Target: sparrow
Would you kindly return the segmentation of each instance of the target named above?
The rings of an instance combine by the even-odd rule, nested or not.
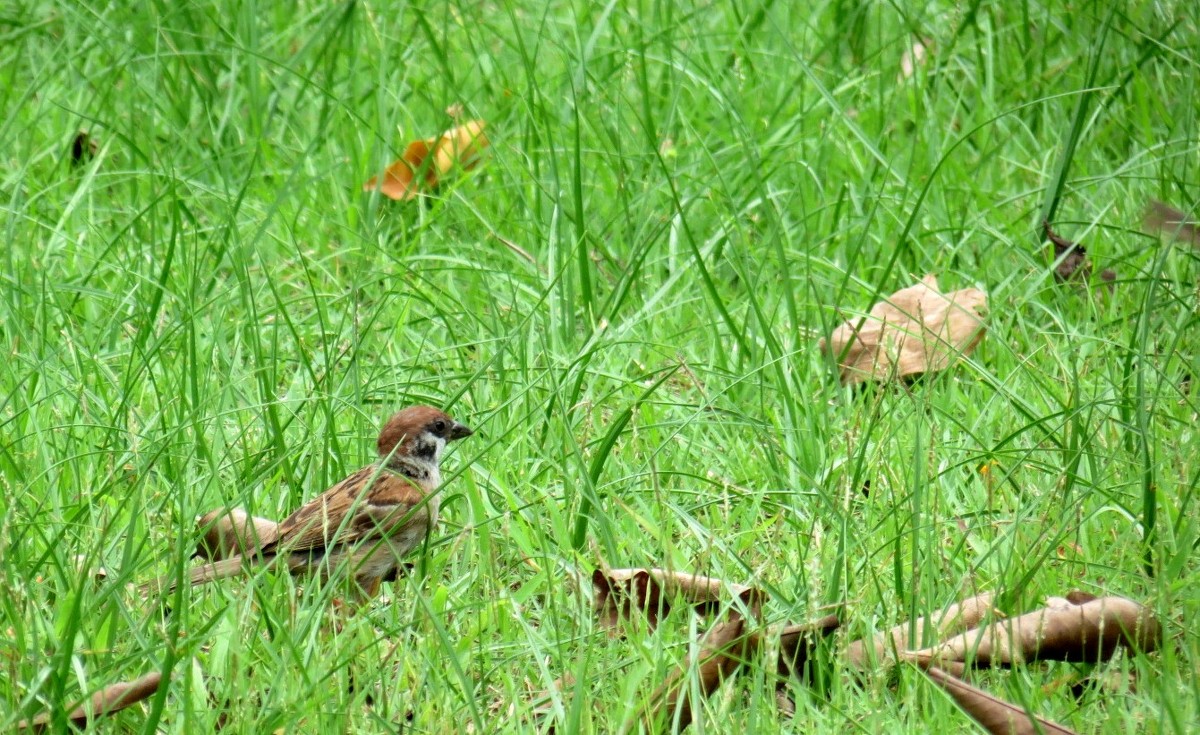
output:
[[[473,435],[473,430],[436,408],[416,405],[400,411],[388,420],[377,438],[378,461],[360,469],[311,500],[279,524],[273,537],[261,540],[256,549],[191,569],[185,583],[195,586],[244,573],[257,566],[283,564],[294,575],[316,572],[325,577],[344,565],[365,598],[375,596],[383,579],[394,579],[402,557],[421,543],[437,521],[439,507],[440,457],[448,443]],[[171,591],[178,580],[170,574],[142,588]]]
[[[221,508],[209,512],[197,518],[196,524],[203,532],[192,557],[210,562],[214,562],[240,554],[250,554],[261,544],[274,540],[278,532],[279,523],[263,518],[252,516],[241,508]]]

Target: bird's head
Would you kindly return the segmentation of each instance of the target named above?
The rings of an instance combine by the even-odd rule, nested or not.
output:
[[[447,443],[470,436],[474,431],[440,410],[429,406],[415,406],[404,409],[390,418],[383,428],[378,438],[377,446],[380,457],[403,457],[437,463]]]

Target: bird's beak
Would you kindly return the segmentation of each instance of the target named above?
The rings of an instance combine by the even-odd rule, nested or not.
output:
[[[452,425],[449,435],[449,440],[456,440],[471,436],[474,433],[472,429],[466,425],[456,421]]]

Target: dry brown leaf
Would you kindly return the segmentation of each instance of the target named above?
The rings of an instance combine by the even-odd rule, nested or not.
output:
[[[1067,601],[1075,605],[1080,605],[1100,599],[1100,597],[1094,594],[1080,590],[1072,590],[1066,594]]]
[[[689,671],[694,667],[697,673],[700,692],[703,697],[711,696],[725,680],[735,673],[740,666],[757,653],[760,643],[759,636],[750,631],[744,617],[735,613],[733,619],[717,624],[706,633],[701,642],[702,649],[697,657],[690,659],[673,672],[650,698],[647,713],[651,729],[656,723],[659,729],[673,731],[673,722],[678,716],[678,731],[682,730],[693,722],[700,703],[692,701],[686,679]]]
[[[935,612],[917,621],[914,626],[907,622],[897,626],[885,633],[876,634],[871,640],[863,639],[854,641],[848,645],[843,655],[844,659],[853,667],[863,669],[878,663],[894,660],[895,654],[911,650],[914,644],[920,645],[927,637],[926,628],[930,629],[928,636],[930,640],[941,640],[946,636],[975,628],[993,609],[994,593],[983,593],[949,606],[944,610]]]
[[[73,167],[81,165],[91,160],[96,155],[98,148],[97,141],[91,137],[87,131],[80,130],[72,140],[69,157]]]
[[[92,719],[113,714],[153,695],[158,689],[161,683],[161,672],[153,672],[131,682],[122,682],[110,685],[92,695],[88,704],[80,703],[67,716],[67,720],[76,725],[85,725]],[[53,717],[48,713],[43,713],[30,720],[23,720],[17,724],[17,730],[29,729],[35,732],[43,732],[50,723]]]
[[[986,731],[995,735],[1075,735],[1074,731],[1031,714],[1021,707],[1013,705],[967,683],[935,667],[929,667],[925,672],[929,677],[951,695],[958,705],[982,726]]]
[[[822,338],[819,342],[820,349],[838,361],[843,384],[854,384],[870,380],[886,381],[907,376],[946,369],[960,357],[971,354],[984,335],[983,316],[987,308],[987,295],[974,287],[942,295],[935,276],[927,275],[919,284],[899,291],[872,307],[868,315],[848,321],[834,330],[828,343]]]
[[[690,692],[696,691],[686,679],[695,668],[701,696],[708,697],[746,661],[757,656],[762,649],[763,633],[750,630],[747,618],[758,622],[766,595],[761,590],[699,575],[656,569],[600,569],[594,570],[592,577],[595,610],[601,626],[609,629],[610,635],[619,635],[615,630],[637,610],[644,615],[651,630],[670,609],[670,601],[682,601],[699,611],[727,610],[728,620],[714,625],[701,639],[700,652],[670,674],[648,699],[642,713],[651,728],[671,728],[676,716],[681,730],[693,721],[698,703],[690,700]],[[836,614],[812,623],[771,628],[766,634],[779,637],[779,655],[775,665],[781,676],[805,678],[810,674],[808,663],[820,641],[837,630],[841,622]],[[777,704],[785,715],[794,711],[794,705],[781,686],[777,691]],[[720,602],[731,593],[740,601],[740,605],[727,607]]]
[[[1053,249],[1053,257],[1056,264],[1055,271],[1055,276],[1058,281],[1063,282],[1076,278],[1086,281],[1090,279],[1092,267],[1087,258],[1086,249],[1081,245],[1057,235],[1048,221],[1043,221],[1044,237],[1051,242]],[[1101,272],[1101,280],[1107,283],[1115,280],[1115,272],[1107,269]]]
[[[640,611],[651,631],[655,628],[660,618],[666,615],[670,609],[669,603],[662,594],[662,589],[646,570],[633,570],[633,574],[619,578],[612,578],[600,569],[596,569],[592,576],[594,595],[593,607],[600,626],[607,629],[609,636],[619,636],[622,623],[631,619],[635,610]]]
[[[779,630],[779,657],[776,670],[783,677],[794,676],[802,678],[819,642],[839,629],[840,617],[836,614],[831,614],[815,622],[795,625],[788,625]]]
[[[1143,221],[1146,229],[1180,241],[1191,243],[1193,246],[1200,247],[1200,226],[1195,217],[1191,216],[1160,201],[1152,200],[1148,204]]]
[[[721,607],[722,593],[731,591],[755,616],[766,596],[757,589],[704,576],[653,568],[649,569],[596,569],[593,573],[594,609],[601,626],[608,629],[610,635],[618,636],[621,622],[628,619],[633,611],[640,611],[646,618],[650,629],[654,630],[660,619],[670,611],[672,600],[681,599],[699,612],[713,612]]]
[[[1161,628],[1151,611],[1135,602],[1121,597],[1105,597],[1078,604],[1069,604],[1044,608],[964,633],[935,646],[903,654],[902,658],[923,665],[964,664],[982,666],[1006,666],[1039,660],[1098,662],[1108,660],[1119,647],[1147,653],[1156,649],[1161,639]]]
[[[747,586],[728,582],[715,578],[683,572],[674,572],[657,568],[649,569],[614,569],[604,571],[608,578],[614,581],[622,581],[644,573],[653,578],[664,590],[667,595],[681,597],[692,604],[698,604],[719,602],[726,590],[731,591],[736,597],[754,589]]]
[[[216,561],[240,554],[245,554],[274,539],[278,531],[278,524],[271,520],[251,516],[245,511],[239,508],[232,509],[216,509],[205,514],[197,519],[197,525],[203,532],[194,555],[209,561]]]
[[[395,200],[409,200],[436,189],[442,178],[455,169],[470,170],[479,164],[482,152],[490,144],[484,132],[486,125],[483,120],[474,120],[452,128],[438,137],[414,141],[409,144],[399,160],[394,162],[386,169],[382,183],[377,176],[371,178],[363,187],[364,192],[378,189],[383,195]]]

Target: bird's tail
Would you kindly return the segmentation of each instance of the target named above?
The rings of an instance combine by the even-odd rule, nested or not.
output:
[[[241,556],[237,555],[226,559],[202,565],[192,569],[183,577],[183,581],[189,586],[195,587],[206,583],[239,575],[247,571],[250,567]],[[138,590],[144,593],[155,593],[170,594],[181,580],[175,575],[166,575],[141,586]]]

